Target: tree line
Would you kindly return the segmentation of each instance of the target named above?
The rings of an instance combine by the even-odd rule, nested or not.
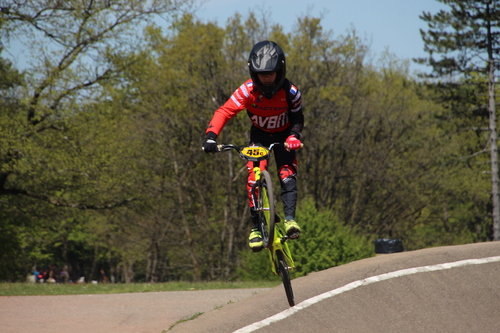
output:
[[[485,167],[489,162],[488,154],[479,154],[488,139],[488,116],[477,107],[489,99],[483,94],[487,76],[477,71],[473,77],[476,83],[456,81],[444,89],[441,82],[420,79],[409,73],[409,62],[384,53],[378,61],[371,61],[368,44],[352,29],[339,36],[323,29],[320,18],[300,17],[291,33],[278,24],[259,23],[252,11],[245,17],[237,15],[223,26],[199,21],[193,14],[177,12],[191,3],[181,1],[171,8],[162,1],[67,1],[55,4],[45,1],[11,1],[9,6],[2,7],[0,19],[1,39],[6,41],[22,31],[32,43],[36,55],[30,68],[20,70],[0,54],[0,281],[20,281],[36,267],[54,263],[65,268],[73,278],[96,279],[103,268],[114,282],[196,280],[228,280],[263,277],[267,259],[249,252],[246,245],[250,222],[245,192],[246,174],[243,161],[233,154],[205,155],[201,150],[205,129],[213,113],[248,76],[246,61],[250,47],[259,40],[273,39],[286,51],[288,76],[301,90],[305,108],[304,149],[299,151],[299,202],[297,218],[304,230],[303,236],[292,245],[299,265],[295,277],[373,255],[373,241],[378,238],[401,238],[407,251],[427,247],[485,241],[493,239],[490,180]],[[248,141],[249,120],[243,111],[224,130],[217,141],[242,145]],[[146,19],[155,13],[171,17],[168,30]]]

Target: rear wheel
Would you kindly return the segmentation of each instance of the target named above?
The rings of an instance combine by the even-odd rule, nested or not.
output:
[[[289,266],[282,251],[281,250],[277,250],[276,252],[278,264],[278,272],[282,279],[283,284],[288,301],[288,302],[290,306],[295,306],[293,291],[289,275]]]
[[[275,206],[274,199],[273,188],[270,175],[268,171],[264,170],[261,174],[257,189],[258,197],[258,202],[259,208],[258,210],[260,226],[263,238],[263,244],[264,248],[269,248],[272,244],[274,236],[275,214]]]

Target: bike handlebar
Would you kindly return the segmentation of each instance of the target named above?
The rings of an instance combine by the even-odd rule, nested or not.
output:
[[[217,152],[221,152],[231,150],[236,150],[239,154],[239,151],[240,153],[242,148],[249,147],[247,146],[242,146],[242,147],[234,145],[235,144],[220,144],[218,145],[217,146]],[[264,147],[268,149],[268,150],[272,150],[275,145],[284,145],[286,149],[288,145],[285,141],[284,143],[278,142],[274,142],[276,143],[272,143],[269,147]],[[300,148],[302,148],[305,146],[304,145],[302,142]],[[204,147],[202,147],[202,150],[204,150]]]

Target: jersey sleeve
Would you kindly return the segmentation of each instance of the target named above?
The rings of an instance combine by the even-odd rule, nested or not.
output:
[[[216,110],[211,121],[210,122],[206,131],[206,133],[211,132],[215,133],[218,136],[227,122],[246,107],[247,102],[250,96],[250,94],[246,83],[235,90],[229,99],[220,108]]]
[[[290,118],[291,134],[295,136],[300,140],[302,130],[304,126],[304,118],[302,104],[301,93],[295,85],[291,84],[290,91],[291,101],[290,112]]]

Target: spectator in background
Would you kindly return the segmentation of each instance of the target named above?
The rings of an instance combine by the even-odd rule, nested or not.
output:
[[[104,270],[102,269],[100,270],[101,276],[101,283],[107,283],[108,281],[107,275],[106,274]]]
[[[41,283],[47,282],[48,276],[49,271],[47,266],[44,266],[42,270],[40,271],[38,276],[39,276],[38,282]]]
[[[35,267],[33,274],[35,278],[35,282],[38,282],[41,277],[40,273],[37,267]]]
[[[51,264],[50,269],[48,274],[47,283],[54,283],[58,282],[59,272],[58,266],[55,264]]]
[[[67,266],[65,266],[60,270],[59,275],[59,282],[64,283],[70,282],[69,281],[69,277],[67,269]]]

